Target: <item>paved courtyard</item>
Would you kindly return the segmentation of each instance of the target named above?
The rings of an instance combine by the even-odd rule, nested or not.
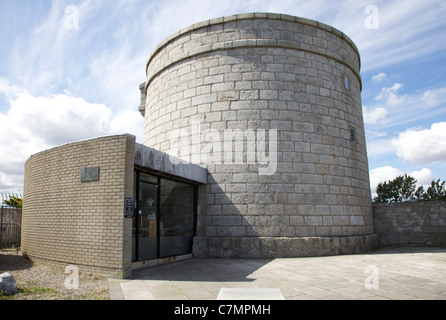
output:
[[[216,300],[219,296],[220,290],[224,288],[226,293],[232,291],[227,289],[237,289],[232,292],[244,292],[240,289],[263,289],[273,289],[282,294],[286,300],[302,299],[307,300],[349,300],[353,299],[368,300],[376,299],[391,300],[410,300],[414,299],[435,300],[446,300],[446,248],[437,248],[401,247],[395,248],[387,247],[368,254],[322,257],[313,257],[278,259],[202,259],[194,258],[139,270],[134,273],[132,279],[124,280],[109,279],[110,300]]]

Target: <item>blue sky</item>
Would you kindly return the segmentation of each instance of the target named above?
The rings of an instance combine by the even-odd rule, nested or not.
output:
[[[84,1],[0,0],[0,192],[22,192],[24,163],[32,154],[66,143],[116,133],[131,133],[141,142],[143,119],[138,111],[139,99],[138,85],[145,81],[145,65],[148,57],[157,44],[171,34],[184,27],[204,20],[244,12],[269,12],[289,14],[316,20],[331,25],[347,34],[356,44],[360,51],[362,60],[363,102],[372,190],[381,181],[406,173],[414,175],[421,184],[428,184],[434,179],[446,180],[446,18],[446,2],[442,0],[311,1],[305,0],[223,0],[215,1],[193,0],[88,0]]]

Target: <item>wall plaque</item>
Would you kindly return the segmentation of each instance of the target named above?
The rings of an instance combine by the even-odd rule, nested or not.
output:
[[[90,182],[99,181],[99,167],[89,167],[85,168],[81,168],[80,173],[80,181],[83,182]]]
[[[131,218],[133,217],[134,209],[134,199],[132,198],[125,198],[125,206],[124,217],[127,218]]]

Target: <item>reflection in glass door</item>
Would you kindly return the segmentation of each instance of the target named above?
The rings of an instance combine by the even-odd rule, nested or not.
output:
[[[132,256],[132,261],[142,261],[168,257],[190,253],[192,250],[192,242],[194,234],[197,200],[197,190],[195,186],[185,183],[170,180],[136,171],[135,178],[134,196],[136,203],[136,211],[133,218],[133,232],[132,243],[133,247]]]
[[[195,202],[194,195],[194,187],[186,184],[165,179],[161,179],[160,214],[160,257],[168,257],[190,253],[192,249],[194,213],[194,206]]]
[[[136,257],[134,254],[134,260],[145,260],[156,259],[158,256],[158,228],[157,224],[158,210],[158,190],[159,186],[153,182],[144,180],[141,180],[145,177],[141,177],[138,184],[137,193],[138,198],[137,213],[134,218],[137,221],[134,221],[135,241],[134,253],[138,252]],[[138,235],[136,239],[136,234]]]

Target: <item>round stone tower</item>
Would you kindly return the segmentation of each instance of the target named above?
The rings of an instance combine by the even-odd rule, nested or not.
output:
[[[147,64],[147,81],[142,90],[145,101],[140,109],[145,119],[143,144],[208,169],[208,184],[199,189],[197,227],[193,250],[196,256],[231,257],[291,257],[353,253],[371,250],[378,242],[378,236],[374,233],[369,176],[361,101],[360,56],[355,44],[343,33],[327,25],[314,21],[287,15],[266,13],[250,13],[209,20],[195,24],[177,32],[162,42],[152,53]]]

